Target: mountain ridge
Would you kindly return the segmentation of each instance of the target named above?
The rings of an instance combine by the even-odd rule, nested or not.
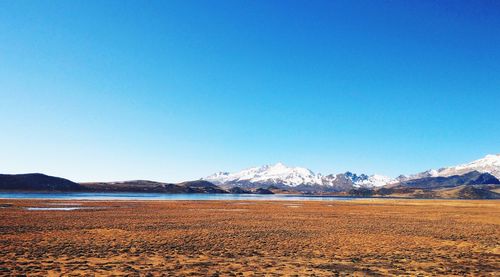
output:
[[[51,176],[39,173],[28,173],[26,174],[0,174],[0,191],[20,191],[55,192],[137,192],[160,193],[226,193],[228,192],[209,182],[198,180],[192,181],[188,181],[176,184],[142,180],[120,181],[114,182],[93,182],[77,183],[63,178]]]
[[[500,198],[500,181],[496,175],[500,169],[500,155],[487,155],[486,157],[464,164],[427,171],[408,176],[401,176],[395,179],[379,175],[356,174],[351,172],[323,175],[301,167],[288,167],[282,163],[250,168],[234,173],[220,172],[198,180],[179,183],[175,184],[142,180],[136,180],[116,182],[98,182],[76,183],[69,180],[37,173],[27,174],[0,174],[0,191],[55,191],[96,192],[142,192],[165,193],[274,193],[297,194],[318,194],[360,196],[429,198],[438,197],[452,197],[463,198],[467,197]]]
[[[304,191],[310,191],[324,190],[333,192],[338,191],[343,191],[354,188],[367,187],[379,187],[384,185],[393,179],[389,177],[380,175],[370,175],[362,174],[358,175],[351,172],[324,175],[315,173],[309,169],[302,167],[289,167],[280,162],[273,165],[265,165],[258,167],[253,167],[232,173],[226,172],[218,172],[201,179],[229,188],[234,187],[255,188],[269,186],[276,186],[280,188],[295,188]]]
[[[436,169],[429,170],[411,175],[401,175],[396,178],[375,174],[371,175],[361,174],[357,174],[350,172],[323,175],[320,173],[316,174],[312,171],[303,167],[289,167],[280,162],[273,165],[266,165],[258,167],[253,167],[232,173],[226,172],[219,172],[201,179],[206,180],[223,187],[230,188],[235,186],[247,188],[252,188],[263,187],[272,185],[282,188],[296,188],[306,191],[315,191],[319,190],[330,191],[347,191],[351,189],[367,188],[372,189],[386,186],[390,187],[407,181],[433,177],[448,177],[456,175],[462,175],[476,171],[480,173],[486,173],[490,174],[498,179],[500,178],[500,154],[489,154],[482,158],[468,163]]]
[[[450,166],[437,169],[431,169],[415,174],[407,176],[401,176],[403,180],[416,179],[426,177],[446,177],[456,175],[460,175],[474,171],[477,171],[483,173],[488,173],[496,177],[496,178],[500,178],[500,154],[489,154],[484,157],[473,161],[468,163],[465,163],[454,166]]]

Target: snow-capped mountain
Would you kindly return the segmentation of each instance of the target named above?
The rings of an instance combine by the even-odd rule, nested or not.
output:
[[[297,167],[289,167],[281,163],[250,168],[235,173],[222,172],[216,173],[203,179],[224,187],[234,187],[255,188],[268,186],[272,185],[278,187],[284,188],[291,187],[299,189],[302,191],[347,191],[358,188],[375,188],[385,186],[389,187],[396,186],[402,182],[431,177],[447,177],[455,175],[463,175],[475,171],[482,173],[488,173],[500,179],[500,154],[488,155],[481,159],[470,162],[465,164],[438,169],[434,169],[412,175],[406,176],[402,175],[394,179],[386,176],[378,175],[369,175],[361,174],[359,175],[349,172],[328,175],[316,174],[307,168]]]
[[[235,173],[222,172],[216,173],[203,179],[218,185],[227,186],[256,187],[270,185],[281,187],[302,187],[327,188],[331,190],[344,191],[354,188],[365,187],[377,187],[382,186],[393,179],[385,176],[375,175],[369,176],[364,174],[358,175],[348,172],[334,175],[332,174],[328,175],[316,174],[307,168],[297,167],[289,167],[281,163],[272,165],[268,165],[246,169]]]
[[[360,180],[357,182],[355,182],[355,187],[365,187],[369,188],[374,187],[381,187],[391,183],[394,182],[394,179],[390,177],[381,175],[374,174],[376,175],[373,175],[369,176],[365,179]]]
[[[430,177],[446,177],[456,175],[462,175],[473,171],[477,171],[483,173],[489,173],[497,178],[500,178],[500,153],[495,155],[487,155],[483,158],[473,161],[469,163],[437,169],[433,169],[423,172],[405,177],[402,179],[409,180]]]
[[[321,184],[321,176],[316,175],[311,171],[305,168],[297,167],[288,167],[281,163],[278,163],[273,165],[266,165],[259,167],[254,167],[233,173],[223,172],[216,173],[205,178],[204,179],[213,183],[218,184],[236,183],[240,182],[251,183],[274,184],[281,184],[293,187],[300,185],[306,185]]]

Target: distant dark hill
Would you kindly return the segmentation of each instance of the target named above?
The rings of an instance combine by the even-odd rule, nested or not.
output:
[[[202,180],[194,180],[196,181],[191,181],[180,183],[177,185],[189,188],[193,190],[195,190],[195,192],[204,193],[227,193],[227,191],[222,189],[214,184],[210,182]]]
[[[86,189],[79,184],[66,179],[46,175],[38,173],[33,173],[31,174],[17,174],[13,175],[7,174],[0,174],[0,190],[27,191],[82,191]]]
[[[173,184],[164,183],[144,180],[132,180],[134,181],[112,182],[105,182],[85,183],[81,183],[88,191],[97,192],[139,192],[162,193],[187,193],[191,192],[189,188],[180,186]]]
[[[467,187],[460,188],[457,192],[457,197],[455,198],[464,199],[500,199],[500,194],[483,188],[471,186],[465,186]]]
[[[76,183],[66,179],[37,173],[33,174],[22,174],[14,175],[0,174],[0,191],[50,191],[73,192],[137,192],[160,193],[226,193],[228,192],[207,181],[198,180],[185,182],[178,184],[174,184],[142,180],[137,180],[118,182],[98,182]]]
[[[274,194],[271,190],[263,188],[258,188],[253,192],[256,194]]]
[[[375,190],[368,188],[356,188],[358,189],[353,189],[348,192],[348,195],[352,196],[361,197],[368,197],[372,196],[375,192]]]
[[[233,187],[228,189],[229,193],[236,194],[247,194],[251,193],[251,191],[243,189],[239,187]]]
[[[228,192],[211,183],[206,181],[189,181],[177,184],[166,183],[142,180],[133,180],[135,181],[112,182],[80,183],[89,191],[98,192],[138,192],[161,193],[226,193]]]
[[[495,184],[500,184],[500,182],[497,178],[492,175],[488,173],[481,173],[477,171],[473,171],[462,175],[457,175],[446,177],[430,177],[424,178],[405,181],[398,184],[400,186],[414,188],[428,189],[447,188],[455,187],[465,185],[472,185]]]
[[[193,181],[188,181],[180,183],[177,184],[179,185],[193,187],[203,188],[210,187],[219,187],[214,184],[208,181],[202,180],[197,180]]]

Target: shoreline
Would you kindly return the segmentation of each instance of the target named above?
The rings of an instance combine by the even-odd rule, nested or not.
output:
[[[140,192],[57,192],[11,191],[0,191],[0,199],[5,200],[11,199],[32,200],[79,200],[102,201],[127,201],[131,200],[146,201],[238,201],[242,200],[255,201],[342,201],[379,199],[380,200],[420,200],[427,201],[438,200],[461,201],[469,201],[473,200],[482,201],[499,201],[500,199],[475,199],[453,198],[423,198],[390,196],[386,197],[377,196],[373,197],[363,196],[318,195],[300,194],[238,194],[226,193],[222,194],[212,193],[162,193]],[[44,195],[55,195],[52,197],[38,197]],[[9,198],[7,195],[13,195]]]

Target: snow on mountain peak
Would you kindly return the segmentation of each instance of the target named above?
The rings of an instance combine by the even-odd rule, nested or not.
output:
[[[395,179],[389,177],[378,175],[372,175],[370,176],[363,174],[358,175],[350,172],[339,174],[331,174],[327,175],[317,174],[306,168],[300,167],[289,167],[280,162],[275,164],[249,168],[241,171],[232,173],[224,172],[218,172],[203,179],[217,184],[233,186],[238,185],[283,185],[293,187],[305,185],[347,189],[354,188],[367,188],[380,187],[391,184],[395,184],[401,181],[431,177],[445,177],[455,175],[462,175],[474,171],[490,174],[500,179],[500,154],[487,155],[483,158],[467,163],[455,166],[438,169],[434,169],[408,176],[402,175]]]
[[[474,162],[469,163],[469,165],[473,165],[490,166],[500,166],[500,154],[490,154],[488,155],[487,155],[483,158],[478,160],[472,161]]]
[[[316,174],[312,171],[306,168],[300,167],[289,167],[279,161],[276,164],[250,168],[234,173],[221,172],[209,176],[203,179],[218,184],[243,184],[248,183],[272,185],[271,184],[291,186],[294,187],[302,185],[321,186],[333,186],[337,179],[337,175],[330,175],[324,176],[321,174]],[[364,187],[383,186],[392,179],[388,177],[377,175],[368,176],[363,174],[358,175],[348,172],[344,174],[348,180],[350,180],[354,187]]]
[[[295,186],[303,184],[312,184],[317,183],[317,176],[311,171],[305,168],[297,167],[289,167],[280,162],[273,165],[268,165],[250,168],[242,171],[221,176],[223,178],[214,178],[214,175],[208,177],[205,179],[217,183],[222,183],[244,181],[252,183],[284,184],[291,186]]]
[[[457,175],[467,173],[473,171],[477,171],[482,172],[489,173],[493,175],[498,178],[500,178],[500,154],[490,155],[492,154],[484,156],[486,157],[467,163],[452,167],[448,167],[443,169],[438,170],[439,176],[446,176]]]
[[[500,178],[500,154],[489,154],[482,158],[468,163],[442,168],[437,170],[433,169],[424,172],[409,176],[408,179],[415,179],[427,177],[446,177],[456,175],[462,175],[473,171],[477,171],[483,173],[488,173],[496,177],[496,178]]]

